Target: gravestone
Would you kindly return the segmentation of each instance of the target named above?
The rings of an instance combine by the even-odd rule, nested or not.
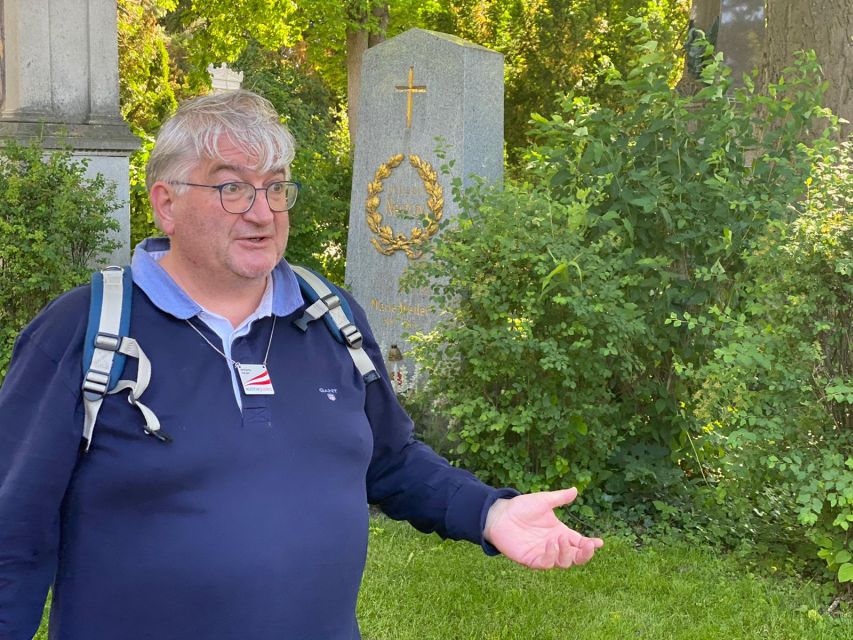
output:
[[[129,173],[129,156],[138,146],[138,141],[130,132],[119,111],[117,28],[116,0],[4,0],[0,5],[0,37],[2,41],[2,110],[0,114],[0,139],[14,139],[26,143],[39,138],[46,149],[71,146],[77,158],[87,158],[89,175],[101,174],[116,184],[116,198],[124,205],[113,214],[120,224],[118,239],[120,246],[108,260],[114,264],[126,264],[130,256]]]
[[[225,64],[215,66],[211,64],[207,68],[211,81],[212,93],[225,93],[237,91],[241,88],[244,75],[242,71],[234,71]]]
[[[732,69],[732,79],[734,86],[743,86],[743,75],[749,74],[762,63],[763,49],[765,34],[765,0],[704,0],[694,2],[691,8],[691,25],[705,33],[709,41],[715,45],[716,50],[722,52],[725,64]],[[688,69],[697,77],[701,69],[688,58]],[[688,35],[688,48],[694,37],[692,28]],[[702,54],[700,49],[696,54]]]
[[[741,86],[744,74],[751,74],[753,70],[761,65],[763,52],[765,11],[764,6],[765,0],[723,0],[721,4],[720,27],[716,45],[717,49],[723,52],[725,62],[732,70],[732,78],[736,86]]]
[[[416,373],[407,352],[406,334],[429,330],[436,322],[427,291],[400,292],[399,281],[409,264],[422,258],[443,223],[459,213],[451,195],[451,181],[458,176],[466,185],[473,174],[497,184],[503,176],[503,55],[453,36],[414,28],[366,51],[362,64],[358,130],[356,135],[346,272],[346,284],[365,309],[399,392],[415,383]],[[451,165],[451,175],[443,175],[441,165]],[[438,146],[445,157],[441,160],[436,152]]]

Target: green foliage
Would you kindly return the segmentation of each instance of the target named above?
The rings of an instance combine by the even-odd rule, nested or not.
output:
[[[853,517],[853,217],[853,148],[849,143],[817,161],[804,198],[791,203],[790,219],[771,225],[746,260],[740,305],[712,306],[706,316],[688,320],[695,330],[709,333],[718,345],[705,363],[686,366],[683,375],[697,389],[692,413],[701,429],[697,445],[704,451],[707,473],[717,478],[708,496],[718,510],[740,525],[739,534],[756,539],[760,552],[775,548],[809,557],[820,556],[843,583],[853,580],[853,539],[849,533]]]
[[[628,16],[641,16],[646,20],[659,46],[671,63],[668,73],[669,82],[674,85],[680,74],[689,3],[684,0],[537,0],[436,0],[424,4],[420,15],[429,28],[450,32],[505,54],[505,136],[510,164],[516,165],[529,143],[528,124],[531,112],[550,113],[559,108],[560,95],[570,90],[578,90],[595,102],[608,103],[613,87],[602,81],[601,71],[611,68],[623,73],[631,66],[630,32],[633,28]]]
[[[342,283],[344,278],[351,172],[348,139],[345,120],[337,109],[334,95],[318,76],[296,57],[284,58],[252,44],[234,67],[244,72],[243,87],[264,96],[272,102],[297,140],[297,154],[293,164],[293,177],[302,183],[299,199],[291,215],[291,227],[286,255],[289,261],[320,270],[335,282]]]
[[[26,148],[11,141],[0,152],[0,379],[5,376],[14,340],[20,330],[51,299],[72,287],[87,281],[93,261],[118,247],[110,235],[119,228],[109,214],[116,209],[114,187],[101,176],[90,178],[85,176],[85,162],[76,162],[69,151],[53,151],[46,154],[37,143]]]
[[[168,0],[172,6],[161,22],[172,38],[172,46],[178,50],[186,85],[196,92],[209,85],[208,65],[234,62],[240,57],[250,43],[257,42],[270,51],[291,46],[297,43],[306,25],[305,14],[297,11],[296,3],[291,0],[242,0],[236,3],[230,0]]]
[[[302,34],[307,60],[317,71],[337,95],[344,99],[347,93],[347,71],[348,37],[357,32],[364,32],[368,34],[381,34],[386,37],[392,37],[409,28],[421,25],[418,16],[423,0],[348,0],[340,1],[318,0],[300,0],[297,13],[307,25]],[[383,28],[376,13],[387,7],[388,13],[388,23]]]
[[[440,324],[438,330],[420,338],[420,360],[429,372],[429,395],[442,396],[451,420],[450,437],[459,441],[454,451],[466,467],[498,483],[530,490],[576,482],[583,488],[600,469],[609,447],[624,427],[608,381],[615,375],[628,376],[639,363],[627,346],[642,339],[644,327],[639,321],[636,305],[629,305],[621,290],[626,254],[617,237],[610,235],[584,247],[581,225],[586,205],[560,203],[542,192],[509,186],[503,194],[469,195],[458,227],[445,229],[426,269],[436,276],[442,270],[448,278],[434,285],[438,305],[453,304],[452,318]],[[554,260],[565,254],[573,264],[554,271]],[[600,357],[593,362],[585,353],[596,352]]]
[[[458,225],[446,229],[411,284],[432,287],[436,304],[453,309],[432,334],[421,337],[419,356],[429,375],[429,393],[446,398],[458,460],[492,481],[528,489],[576,484],[585,489],[584,500],[636,517],[641,524],[662,514],[653,501],[679,509],[690,506],[691,487],[708,484],[684,409],[696,389],[675,369],[702,363],[716,345],[712,335],[666,324],[671,315],[697,317],[708,305],[739,305],[739,279],[751,241],[763,234],[771,221],[786,219],[789,204],[804,194],[815,148],[826,147],[826,134],[813,143],[822,89],[814,57],[807,57],[765,96],[749,87],[729,95],[728,71],[709,49],[703,88],[696,96],[681,96],[669,88],[672,61],[643,23],[635,23],[626,74],[610,69],[601,80],[610,96],[607,106],[570,94],[551,118],[537,118],[538,145],[528,154],[525,182],[496,193],[479,187],[461,195],[462,212]]]
[[[174,9],[174,2],[167,0],[118,0],[118,40],[121,114],[141,141],[141,147],[130,157],[130,195],[131,245],[157,233],[145,184],[145,168],[153,142],[153,134],[178,105],[170,73],[170,60],[167,48],[168,38],[156,18],[167,9]]]

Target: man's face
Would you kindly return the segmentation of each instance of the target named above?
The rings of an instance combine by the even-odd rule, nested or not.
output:
[[[266,192],[258,192],[250,210],[243,214],[228,213],[222,207],[219,194],[216,190],[196,187],[186,187],[186,191],[174,199],[172,222],[164,231],[170,236],[173,257],[204,279],[223,278],[232,283],[235,278],[256,281],[265,279],[281,258],[286,247],[289,229],[289,212],[271,212],[266,197]],[[226,140],[219,147],[223,159],[202,160],[186,181],[210,186],[235,181],[247,182],[260,189],[288,177],[282,171],[260,174],[250,168],[256,164],[256,159],[248,156]]]

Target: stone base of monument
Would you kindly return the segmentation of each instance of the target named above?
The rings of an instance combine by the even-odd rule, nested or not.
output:
[[[25,144],[36,139],[46,149],[71,147],[76,157],[88,159],[90,174],[99,173],[116,184],[116,195],[121,207],[113,214],[119,223],[118,240],[121,246],[109,260],[119,264],[126,264],[130,258],[129,185],[129,157],[140,145],[120,116],[116,2],[70,2],[66,0],[5,0],[0,6],[2,56],[0,71],[2,89],[0,123],[0,139],[15,139]]]

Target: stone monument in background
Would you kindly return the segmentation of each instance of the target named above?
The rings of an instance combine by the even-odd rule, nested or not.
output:
[[[115,0],[1,0],[0,5],[0,38],[2,42],[2,89],[0,119],[0,139],[16,139],[25,144],[40,138],[45,149],[71,145],[75,156],[88,159],[88,173],[102,175],[116,184],[116,196],[122,207],[113,213],[120,225],[119,237],[120,247],[109,259],[113,263],[126,264],[130,257],[129,174],[129,156],[138,146],[138,141],[130,132],[119,111],[118,51],[117,46],[117,10]]]
[[[439,225],[459,213],[451,195],[451,182],[456,176],[467,182],[473,174],[494,183],[503,179],[503,55],[450,35],[413,28],[366,51],[362,66],[358,129],[356,136],[345,283],[365,308],[398,390],[404,390],[416,380],[404,335],[432,328],[436,322],[427,291],[400,292],[399,281],[408,265],[419,259],[439,231]],[[451,165],[451,175],[442,175],[440,166]],[[440,160],[435,151],[440,147],[445,158]]]
[[[691,9],[691,27],[702,30],[717,50],[723,53],[725,64],[732,69],[732,79],[734,86],[743,86],[743,75],[749,74],[763,63],[765,32],[765,0],[705,0],[701,2],[694,2]],[[691,68],[689,58],[687,63],[693,74],[698,75],[699,69]],[[692,40],[693,28],[688,38],[688,47]]]
[[[764,50],[765,27],[764,0],[723,0],[721,4],[720,27],[716,45],[717,49],[723,52],[725,63],[732,68],[732,77],[736,86],[741,86],[743,75],[752,73],[755,68],[760,67]]]

